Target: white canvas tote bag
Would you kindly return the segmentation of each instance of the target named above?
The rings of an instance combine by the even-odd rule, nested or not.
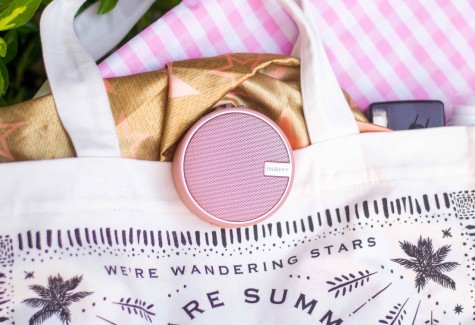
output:
[[[78,158],[4,164],[0,168],[0,324],[324,324],[328,325],[351,324],[473,324],[475,320],[474,292],[475,262],[475,128],[457,127],[357,135],[357,128],[327,61],[317,31],[310,29],[299,7],[291,0],[279,0],[300,28],[299,54],[302,60],[302,91],[305,113],[312,145],[294,152],[296,177],[291,194],[277,214],[263,223],[247,228],[221,229],[193,216],[180,201],[173,185],[170,163],[131,160],[120,158],[118,141],[103,83],[93,59],[87,54],[74,35],[72,20],[83,0],[54,0],[45,12],[41,25],[45,62],[59,116],[75,147]]]

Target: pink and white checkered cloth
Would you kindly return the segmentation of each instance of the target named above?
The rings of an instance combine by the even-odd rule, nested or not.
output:
[[[365,1],[351,0],[311,0],[316,19],[313,23],[319,28],[331,63],[342,87],[347,90],[360,106],[365,108],[370,102],[403,99],[441,99],[450,107],[450,99],[458,95],[475,94],[475,1],[420,0],[416,1],[382,0]],[[281,7],[272,0],[184,0],[181,4],[148,28],[100,64],[100,69],[104,77],[120,76],[159,69],[171,61],[211,56],[232,52],[262,52],[290,54],[298,33],[296,27]]]

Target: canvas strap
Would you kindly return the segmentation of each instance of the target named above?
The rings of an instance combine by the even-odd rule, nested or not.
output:
[[[120,0],[112,11],[101,15],[97,15],[99,2],[97,2],[86,9],[75,19],[74,26],[77,36],[89,53],[96,61],[102,58],[120,42],[156,0]]]
[[[119,142],[104,84],[94,59],[79,40],[73,26],[74,15],[85,0],[54,0],[44,11],[41,22],[41,34],[45,64],[59,116],[72,141],[78,157],[120,157]],[[301,59],[301,78],[304,112],[311,142],[315,143],[358,133],[358,129],[328,61],[318,32],[310,26],[301,8],[293,0],[277,0],[294,19],[301,33],[295,51]],[[86,42],[101,42],[93,34],[84,38],[91,40]]]

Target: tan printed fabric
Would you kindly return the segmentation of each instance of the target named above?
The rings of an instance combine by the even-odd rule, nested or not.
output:
[[[135,159],[168,161],[172,160],[175,148],[183,135],[201,116],[223,105],[244,106],[256,110],[270,117],[283,129],[294,150],[308,146],[309,141],[302,109],[302,101],[300,91],[300,59],[286,56],[267,54],[230,54],[212,58],[189,60],[169,64],[167,69],[137,75],[105,80],[120,143],[122,156]],[[0,110],[0,162],[24,161],[74,157],[74,149],[58,117],[51,94]],[[358,121],[367,121],[348,95],[347,100],[352,106],[353,113]]]

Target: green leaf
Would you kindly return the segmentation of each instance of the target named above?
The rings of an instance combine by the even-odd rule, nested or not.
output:
[[[4,11],[0,13],[0,31],[16,28],[23,25],[30,20],[35,13],[39,6],[42,0],[13,0]]]
[[[0,97],[0,107],[4,107],[11,106],[5,99],[6,98]]]
[[[11,0],[0,0],[0,12],[4,11],[8,6],[10,4]]]
[[[0,94],[0,98],[3,98],[4,94],[2,93],[3,91],[4,86],[5,82],[3,75],[3,74],[4,73],[0,73],[0,88],[1,89]],[[3,62],[4,61],[0,60],[0,66],[4,66]],[[0,72],[3,70],[0,67]]]
[[[39,33],[39,28],[37,24],[38,23],[32,22],[34,21],[30,21],[25,24],[21,26],[16,29],[14,29],[23,34],[36,33],[34,34]]]
[[[118,2],[118,0],[100,0],[99,8],[98,10],[98,14],[104,14],[109,12],[113,9],[114,9]]]
[[[0,57],[5,57],[5,56],[7,52],[7,43],[4,38],[0,37]]]
[[[37,61],[38,63],[39,56],[35,54],[37,49],[40,53],[39,47],[40,47],[40,38],[35,38],[25,44],[26,46],[18,53],[19,55],[17,60],[15,60],[15,77],[11,79],[14,80],[17,85],[16,86],[20,87],[24,80],[24,76],[26,76],[28,72]]]
[[[157,1],[157,7],[164,13],[170,10],[176,6],[180,3],[181,3],[181,0],[160,0],[162,1]]]
[[[9,86],[9,78],[8,71],[3,61],[4,60],[0,60],[0,96],[4,96]]]
[[[4,63],[7,64],[16,57],[18,50],[18,34],[16,30],[12,30],[7,32],[5,36],[5,40],[7,45],[7,50],[6,55],[4,58]]]

